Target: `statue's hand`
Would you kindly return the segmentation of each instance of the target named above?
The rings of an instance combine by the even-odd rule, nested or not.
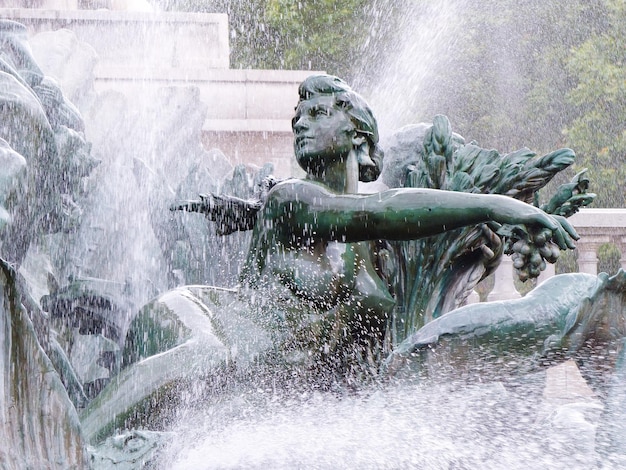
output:
[[[206,195],[204,194],[200,194],[200,200],[193,200],[183,201],[170,205],[170,211],[177,211],[196,212],[204,214],[211,220],[214,220],[214,215],[213,213],[215,209],[214,196],[210,194]]]
[[[540,245],[543,239],[548,240],[553,240],[562,250],[575,248],[574,240],[578,240],[580,238],[572,225],[564,217],[557,215],[550,215],[543,213],[550,220],[544,225],[546,229],[550,229],[551,235],[544,231],[540,231],[537,235],[540,240],[535,239]]]
[[[538,235],[544,229],[550,231],[543,234],[546,238],[554,241],[562,250],[575,248],[574,241],[579,238],[575,230],[567,220],[563,217],[546,213],[546,212],[536,207],[505,196],[498,198],[490,199],[492,219],[500,223],[523,228],[527,238],[532,234]],[[500,235],[509,236],[503,232]]]
[[[537,277],[546,267],[546,262],[555,263],[562,250],[575,248],[574,241],[580,238],[575,230],[565,218],[560,216],[554,216],[543,213],[539,213],[534,217],[526,221],[524,225],[504,226],[497,232],[506,238],[504,253],[512,256],[514,266],[520,279],[524,281],[528,279]]]

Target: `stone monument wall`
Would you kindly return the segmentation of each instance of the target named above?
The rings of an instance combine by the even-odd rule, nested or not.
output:
[[[69,28],[80,41],[92,46],[98,56],[94,69],[94,85],[97,92],[114,90],[135,98],[139,95],[164,86],[192,86],[198,88],[200,99],[207,109],[202,138],[205,148],[220,148],[233,164],[248,163],[259,165],[273,162],[278,176],[289,176],[294,172],[292,141],[290,122],[297,99],[297,85],[313,71],[255,70],[229,69],[228,23],[226,14],[173,13],[103,10],[58,10],[39,8],[0,8],[0,17],[17,21],[26,25],[31,37],[42,32]]]

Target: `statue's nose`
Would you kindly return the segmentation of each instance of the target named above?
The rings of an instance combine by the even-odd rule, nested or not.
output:
[[[292,127],[295,133],[296,132],[308,128],[308,124],[307,121],[306,116],[300,116],[296,119],[295,117],[294,119]]]

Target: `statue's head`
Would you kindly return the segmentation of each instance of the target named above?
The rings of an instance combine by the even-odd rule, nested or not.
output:
[[[321,172],[329,158],[344,158],[349,150],[356,149],[359,166],[359,180],[366,182],[373,181],[378,178],[382,169],[383,152],[378,146],[379,137],[376,120],[370,108],[363,98],[351,89],[349,85],[338,77],[323,74],[308,77],[299,87],[299,102],[292,123],[295,139],[294,144],[296,157],[300,166],[307,172]]]

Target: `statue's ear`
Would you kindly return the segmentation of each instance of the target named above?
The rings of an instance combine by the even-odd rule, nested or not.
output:
[[[375,166],[375,163],[370,159],[369,154],[369,143],[366,137],[362,134],[355,132],[352,138],[353,145],[356,150],[357,157],[359,166]]]
[[[352,138],[352,143],[355,148],[359,148],[365,143],[367,143],[367,140],[364,135],[361,134],[357,132],[355,132]]]

